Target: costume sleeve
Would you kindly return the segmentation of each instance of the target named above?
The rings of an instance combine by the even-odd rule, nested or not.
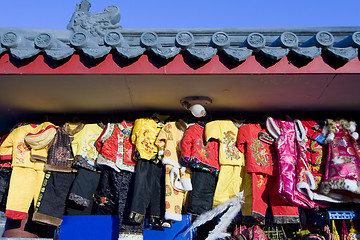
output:
[[[5,138],[0,147],[0,160],[4,161],[8,160],[12,160],[13,147],[14,139],[16,131],[16,129],[15,129]]]
[[[183,137],[181,141],[181,161],[183,165],[187,165],[185,163],[189,162],[190,159],[192,155],[192,146],[194,142],[194,138],[191,129],[193,128],[189,127],[184,133]]]
[[[159,151],[159,155],[163,156],[162,155],[164,154],[165,144],[166,146],[167,132],[164,130],[166,130],[168,123],[160,130],[160,131],[155,141],[155,145],[158,147]]]
[[[140,133],[142,125],[142,120],[140,119],[136,119],[134,125],[131,136],[131,140],[132,144],[134,144],[136,147],[137,138],[139,133]]]
[[[108,127],[110,123],[108,123],[105,127],[102,132],[98,138],[95,143],[96,150],[100,153],[102,152],[102,148],[104,143],[102,139],[103,135],[107,132],[108,128]]]
[[[211,138],[220,140],[220,136],[221,136],[220,132],[220,128],[219,124],[215,121],[214,121],[206,124],[205,129],[205,137],[206,141],[209,141]]]
[[[249,125],[242,125],[239,129],[237,139],[237,146],[239,150],[243,153],[245,153],[246,144],[248,139]]]

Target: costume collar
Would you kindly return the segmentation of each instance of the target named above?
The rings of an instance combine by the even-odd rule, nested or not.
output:
[[[64,131],[70,135],[74,135],[83,129],[85,124],[80,122],[81,123],[70,123],[68,122],[63,125],[63,129],[66,130]],[[71,129],[71,125],[73,126],[77,126],[73,129]]]

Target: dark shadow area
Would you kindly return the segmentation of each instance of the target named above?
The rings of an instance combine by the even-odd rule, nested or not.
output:
[[[151,64],[157,68],[160,68],[165,66],[169,63],[174,60],[175,57],[174,57],[167,59],[161,57],[149,52],[145,52],[145,56],[146,55],[148,56],[148,60]]]
[[[336,57],[333,55],[328,51],[322,51],[322,55],[321,56],[324,62],[330,66],[331,67],[335,69],[337,69],[344,66],[349,61],[346,61],[338,57]]]
[[[223,65],[229,69],[233,69],[239,66],[247,60],[245,60],[240,62],[235,60],[228,56],[222,51],[218,52],[219,60]]]
[[[293,65],[298,68],[304,67],[305,66],[309,64],[313,59],[309,58],[301,57],[293,52],[291,50],[287,56],[288,61]]]
[[[137,57],[129,59],[126,58],[119,55],[115,50],[111,50],[112,56],[113,61],[120,67],[122,68],[127,67],[138,61],[138,60],[141,56],[141,55]]]
[[[29,58],[23,59],[21,59],[21,60],[14,57],[10,54],[9,55],[9,59],[10,61],[15,67],[20,68],[25,66],[29,64],[35,60],[40,54],[37,55]]]
[[[274,65],[281,60],[277,60],[271,59],[270,58],[265,56],[258,52],[259,53],[255,53],[255,58],[258,63],[265,68],[268,68]]]
[[[196,57],[191,56],[191,54],[187,52],[183,52],[182,54],[184,62],[191,68],[194,70],[196,70],[202,67],[208,63],[211,59],[210,59],[206,61],[202,61],[198,59],[194,58]]]
[[[74,54],[73,54],[70,56],[66,58],[58,60],[55,60],[43,53],[41,53],[44,57],[44,61],[51,69],[55,69],[63,65],[69,61],[73,55],[76,55]]]
[[[104,56],[100,58],[94,59],[86,56],[82,54],[80,56],[80,61],[85,67],[90,68],[97,66],[104,61],[107,55],[107,54]]]

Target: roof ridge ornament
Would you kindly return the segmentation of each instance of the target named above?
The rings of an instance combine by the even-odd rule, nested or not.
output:
[[[77,4],[76,10],[73,14],[66,28],[74,32],[84,32],[88,33],[88,36],[94,39],[94,41],[99,43],[99,45],[104,45],[104,36],[110,31],[119,30],[123,27],[119,24],[120,18],[120,12],[118,6],[107,6],[103,12],[95,13],[90,13],[89,10],[91,6],[90,2],[87,0],[82,0],[80,4]]]

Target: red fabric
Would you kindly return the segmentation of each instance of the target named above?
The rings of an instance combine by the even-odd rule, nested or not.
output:
[[[102,142],[103,135],[108,131],[108,124],[106,126],[101,134],[97,140],[95,146],[99,153],[105,157],[106,159],[111,161],[116,162],[117,158],[123,159],[125,165],[130,165],[134,166],[137,164],[133,160],[135,146],[131,143],[130,139],[130,135],[128,136],[123,133],[119,128],[118,124],[114,124],[114,130],[109,138]],[[130,129],[133,127],[133,123],[124,121],[120,124],[126,129]],[[124,148],[123,155],[118,150],[119,145],[123,145]]]
[[[26,212],[22,212],[10,210],[6,210],[5,215],[5,217],[12,219],[27,219],[28,217],[28,213]]]
[[[182,139],[181,146],[181,154],[182,164],[191,168],[203,168],[201,167],[212,169],[218,172],[220,168],[218,158],[219,145],[218,141],[209,141],[205,146],[204,140],[205,128],[197,124],[193,124],[185,132]]]
[[[274,146],[264,142],[259,139],[259,133],[261,132],[269,134],[266,129],[261,128],[261,126],[257,124],[249,124],[245,125],[242,125],[239,129],[237,140],[237,146],[240,151],[245,154],[245,157],[247,169],[248,172],[265,173],[263,174],[273,175],[273,159],[272,155],[275,150]]]

